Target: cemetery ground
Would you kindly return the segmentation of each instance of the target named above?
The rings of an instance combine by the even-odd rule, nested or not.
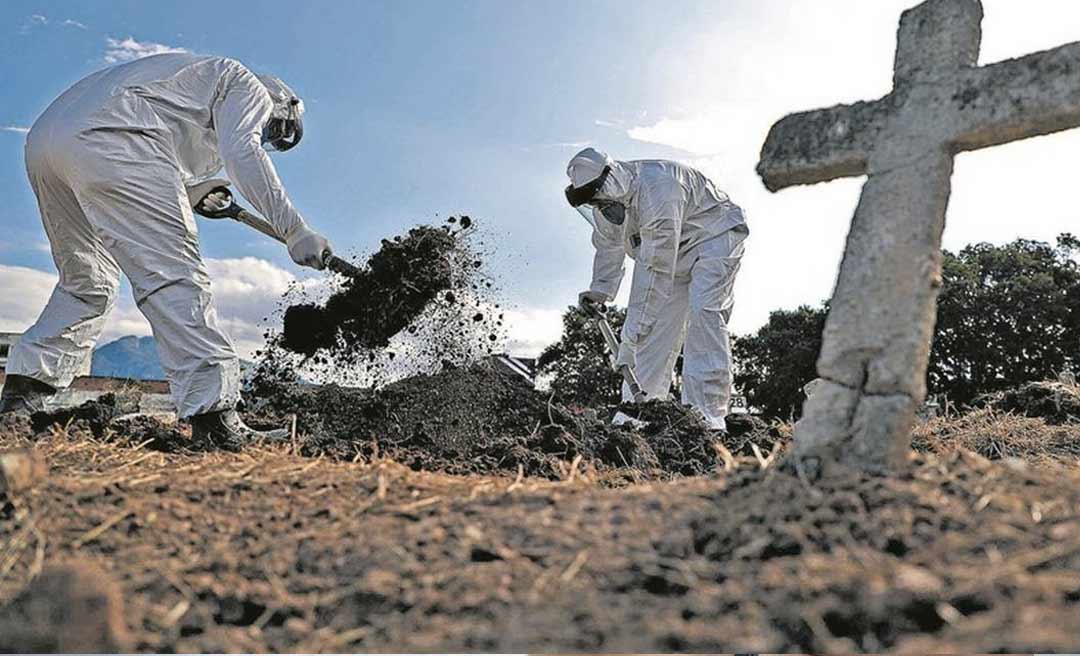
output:
[[[7,422],[0,432],[0,452],[28,448],[48,469],[37,484],[9,495],[0,510],[0,645],[8,650],[271,651],[773,651],[840,652],[883,650],[932,652],[1067,651],[1080,647],[1080,630],[1074,620],[1080,600],[1080,429],[1069,412],[1076,390],[1055,383],[1042,394],[1016,394],[980,410],[931,420],[916,427],[909,469],[887,478],[853,470],[814,482],[785,461],[787,427],[747,433],[745,441],[717,446],[714,465],[702,475],[686,476],[638,467],[612,467],[593,457],[549,458],[549,468],[448,473],[451,466],[372,451],[352,459],[305,454],[302,445],[254,446],[237,453],[183,448],[184,430],[173,441],[147,439],[146,424],[121,424],[97,433],[83,420],[34,432],[27,422]]]

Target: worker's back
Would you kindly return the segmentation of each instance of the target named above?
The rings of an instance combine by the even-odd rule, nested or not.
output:
[[[213,128],[213,107],[228,86],[222,81],[244,68],[238,62],[227,58],[180,53],[169,53],[148,57],[99,71],[78,82],[56,99],[35,123],[27,140],[34,142],[46,136],[50,143],[63,145],[57,138],[71,137],[85,130],[102,129],[144,131],[168,131],[185,179],[198,180],[220,169],[216,135]]]
[[[668,200],[665,194],[677,194],[682,214],[680,249],[684,252],[733,228],[747,230],[744,215],[740,208],[731,201],[726,193],[717,188],[713,182],[698,170],[676,161],[658,160],[633,160],[626,163],[636,172],[638,188],[647,187],[653,192],[650,196],[653,202],[662,202]]]

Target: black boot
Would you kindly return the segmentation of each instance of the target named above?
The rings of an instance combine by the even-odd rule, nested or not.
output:
[[[289,437],[289,431],[284,429],[261,431],[250,428],[244,423],[234,408],[192,416],[190,420],[192,427],[192,439],[197,443],[210,443],[225,450],[238,450],[248,444],[261,440],[274,441],[283,441]]]
[[[10,374],[6,376],[0,400],[0,414],[12,414],[29,416],[36,412],[42,412],[46,410],[45,402],[56,393],[57,389],[45,383],[29,377],[15,374]]]

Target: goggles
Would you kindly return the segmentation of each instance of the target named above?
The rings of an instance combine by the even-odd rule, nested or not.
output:
[[[303,122],[297,110],[300,103],[300,99],[294,98],[290,101],[287,118],[271,118],[263,129],[262,138],[262,143],[265,150],[284,152],[299,144],[303,135]]]
[[[565,190],[566,197],[570,205],[575,208],[585,204],[592,200],[604,185],[611,171],[610,166],[605,166],[600,175],[595,179],[579,187],[574,187],[573,184],[567,186]]]

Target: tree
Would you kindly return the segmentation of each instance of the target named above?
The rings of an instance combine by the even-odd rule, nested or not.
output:
[[[1023,239],[1001,246],[981,243],[968,246],[956,254],[944,251],[942,284],[926,382],[930,393],[943,394],[953,402],[967,404],[979,395],[1054,377],[1059,370],[1080,366],[1080,269],[1073,257],[1080,251],[1080,240],[1063,233],[1055,245]],[[801,386],[816,376],[816,365],[827,308],[803,307],[793,311],[772,312],[768,323],[753,335],[734,339],[735,383],[746,395],[749,404],[776,418],[796,417],[801,409]]]
[[[619,403],[622,378],[611,366],[602,335],[589,317],[576,307],[571,307],[563,314],[563,334],[559,341],[546,348],[539,357],[537,363],[540,375],[552,377],[551,390],[562,403],[573,403],[587,407],[597,407]],[[625,319],[625,310],[609,307],[608,318],[617,335]]]
[[[1043,242],[1021,239],[1002,246],[981,243],[968,246],[958,254],[944,253],[942,290],[939,297],[937,321],[928,372],[928,387],[932,392],[943,393],[954,402],[967,403],[980,394],[1053,377],[1059,370],[1076,365],[1080,343],[1080,271],[1073,257],[1080,248],[1077,238],[1065,233],[1058,238],[1056,247]]]
[[[792,311],[780,310],[770,313],[768,322],[753,335],[735,338],[733,345],[733,357],[735,365],[734,385],[746,396],[748,405],[771,417],[785,419],[800,415],[803,397],[802,386],[816,377],[816,362],[821,346],[821,338],[828,306],[817,307],[802,306]]]

